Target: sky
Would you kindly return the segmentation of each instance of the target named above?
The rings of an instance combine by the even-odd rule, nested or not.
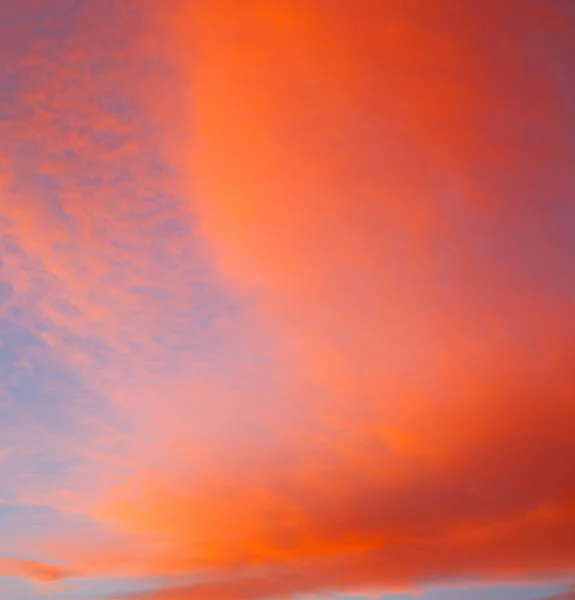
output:
[[[0,0],[0,600],[574,600],[575,588],[575,1],[555,0]]]

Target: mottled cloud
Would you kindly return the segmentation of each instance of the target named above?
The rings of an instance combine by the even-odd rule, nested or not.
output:
[[[26,455],[26,459],[42,454],[67,460],[118,462],[124,442],[122,415],[112,416],[120,387],[152,385],[154,377],[176,376],[192,355],[201,363],[202,356],[217,352],[218,339],[211,322],[225,322],[230,305],[213,284],[200,242],[195,239],[187,205],[175,194],[170,165],[162,157],[163,123],[153,117],[154,97],[169,93],[162,57],[154,55],[154,39],[148,37],[151,15],[126,4],[109,1],[48,8],[32,2],[29,12],[6,5],[5,29],[19,29],[21,36],[5,36],[7,81],[1,91],[6,113],[2,123],[2,195],[0,199],[2,264],[1,323],[6,372],[3,382],[8,429],[3,439],[18,438],[20,443],[12,444],[12,456]],[[41,490],[35,487],[29,493],[37,503]],[[45,477],[36,472],[33,480]]]

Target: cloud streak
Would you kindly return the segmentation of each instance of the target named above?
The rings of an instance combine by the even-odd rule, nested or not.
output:
[[[72,575],[72,572],[60,566],[50,565],[28,560],[2,558],[0,561],[0,574],[3,576],[23,576],[40,583],[52,583]]]

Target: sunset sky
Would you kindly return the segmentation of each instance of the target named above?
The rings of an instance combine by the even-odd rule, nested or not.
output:
[[[0,0],[0,600],[575,600],[575,0]]]

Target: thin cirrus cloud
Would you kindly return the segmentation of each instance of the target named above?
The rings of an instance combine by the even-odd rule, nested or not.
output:
[[[291,597],[298,594],[388,591],[456,581],[521,583],[572,576],[575,569],[574,379],[571,366],[574,335],[573,77],[575,13],[567,3],[422,1],[326,3],[316,0],[172,2],[155,3],[86,2],[49,14],[32,1],[30,14],[10,13],[20,34],[5,38],[9,83],[1,88],[6,107],[2,148],[2,326],[6,337],[5,432],[11,442],[1,466],[15,503],[44,504],[92,521],[88,529],[29,535],[30,546],[65,576],[150,576],[151,591],[131,596],[163,600]],[[60,573],[15,560],[5,563],[10,574]]]

